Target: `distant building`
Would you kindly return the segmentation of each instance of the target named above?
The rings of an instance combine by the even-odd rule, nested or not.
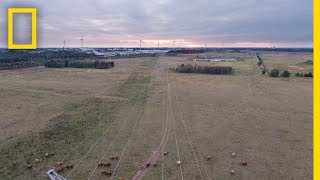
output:
[[[233,61],[239,61],[235,58],[215,58],[211,59],[207,58],[196,58],[198,59],[194,59],[194,61],[201,61],[214,62],[218,62]]]

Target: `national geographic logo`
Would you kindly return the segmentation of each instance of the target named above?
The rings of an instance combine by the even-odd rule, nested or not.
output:
[[[8,49],[36,49],[37,47],[37,12],[36,8],[8,8]],[[31,44],[20,44],[14,43],[13,38],[14,40],[13,33],[14,35],[13,30],[14,32],[13,26],[14,22],[13,17],[14,14],[31,14],[31,29],[32,27],[31,34]]]

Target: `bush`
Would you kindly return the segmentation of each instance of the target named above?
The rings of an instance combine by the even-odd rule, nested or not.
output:
[[[264,63],[261,61],[260,61],[258,62],[258,66],[260,66]]]
[[[266,69],[263,69],[262,72],[262,74],[266,74]]]
[[[300,73],[296,73],[295,75],[296,77],[300,77]]]
[[[290,77],[291,73],[287,70],[286,70],[282,72],[280,76],[283,77]]]
[[[312,72],[308,72],[310,73],[306,73],[305,72],[304,77],[313,77],[313,76]]]
[[[272,77],[278,77],[279,75],[279,70],[277,69],[272,69],[269,75]]]
[[[305,75],[302,73],[300,73],[300,77],[303,77]]]
[[[195,73],[212,74],[231,74],[232,72],[232,67],[228,66],[207,66],[195,65],[187,64],[185,65],[183,64],[174,69],[175,72],[184,73]]]

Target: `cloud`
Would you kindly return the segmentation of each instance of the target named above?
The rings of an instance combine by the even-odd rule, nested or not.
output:
[[[208,44],[208,46],[246,45],[307,46],[311,47],[313,43],[313,0],[245,0],[226,0],[222,1],[202,0],[119,0],[67,0],[44,1],[32,0],[3,0],[0,6],[0,28],[6,30],[6,8],[18,6],[38,7],[38,19],[39,45],[45,47],[49,46],[60,47],[64,39],[67,40],[68,46],[80,47],[80,37],[84,33],[86,46],[139,46],[138,40],[142,39],[146,42],[145,46],[157,46],[157,42],[161,41],[163,46],[172,46],[172,41],[181,39],[185,41],[177,41],[177,46],[199,45]],[[0,31],[0,46],[6,47],[6,35]]]

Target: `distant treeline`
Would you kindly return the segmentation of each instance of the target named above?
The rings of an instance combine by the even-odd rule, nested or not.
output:
[[[44,66],[48,68],[63,68],[67,67],[76,68],[93,68],[102,69],[106,69],[114,67],[114,62],[109,62],[101,60],[50,60],[45,63]]]
[[[29,50],[7,50],[9,51],[1,52],[0,55],[0,70],[3,69],[15,69],[39,66],[43,65],[49,61],[54,60],[82,60],[89,59],[96,60],[100,58],[94,54],[90,54],[84,53],[80,51],[46,51],[40,52]]]
[[[183,64],[171,69],[174,71],[180,73],[196,73],[211,74],[215,74],[219,75],[226,74],[231,74],[233,70],[232,67],[228,66],[206,66],[196,65],[188,64],[186,65]]]
[[[171,50],[166,54],[170,54],[168,55],[173,54],[194,54],[199,53],[203,53],[206,51],[203,49],[180,49],[178,50]]]

